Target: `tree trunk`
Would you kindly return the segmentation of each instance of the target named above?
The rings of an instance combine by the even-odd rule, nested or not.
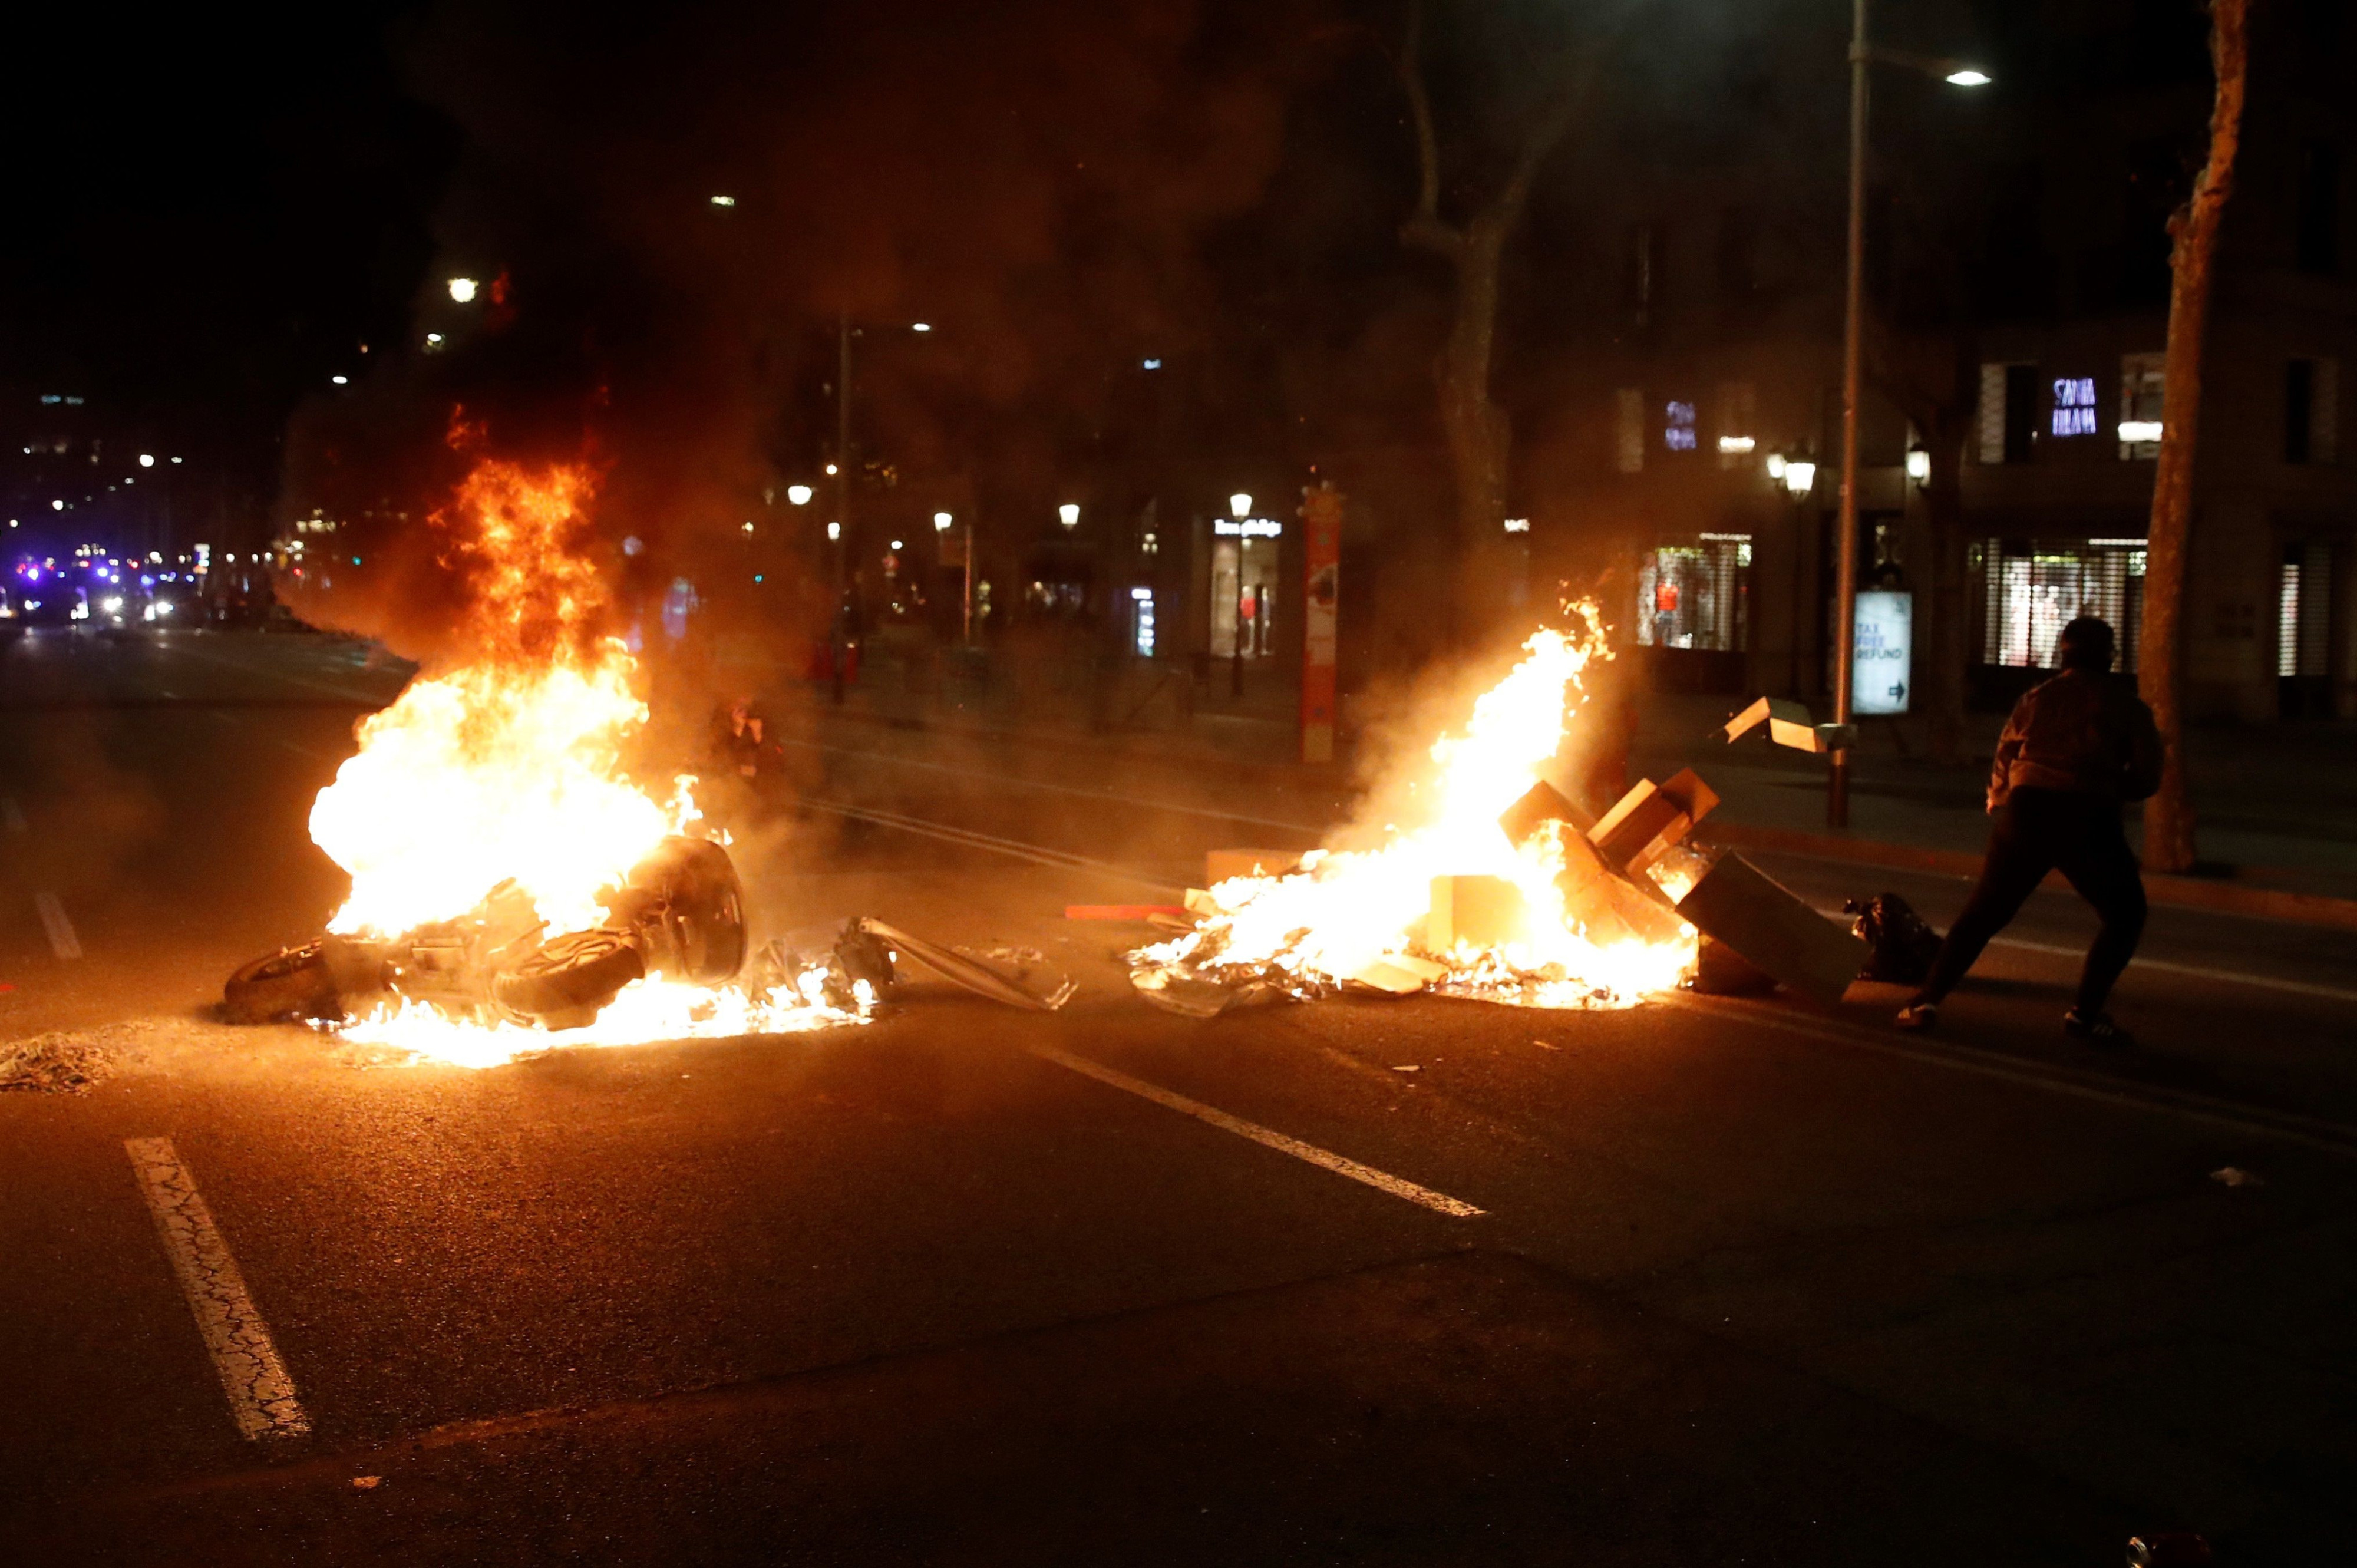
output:
[[[2139,681],[2165,743],[2166,759],[2159,790],[2145,807],[2146,862],[2158,871],[2183,872],[2195,864],[2194,820],[2183,767],[2183,604],[2193,505],[2193,477],[2201,396],[2201,358],[2219,227],[2232,188],[2247,70],[2246,0],[2213,0],[2211,46],[2216,81],[2208,158],[2187,204],[2172,216],[2172,287],[2164,373],[2164,424],[2148,528]]]
[[[1436,365],[1439,409],[1456,483],[1457,601],[1460,632],[1473,632],[1477,617],[1499,602],[1498,584],[1493,582],[1507,499],[1512,446],[1511,419],[1492,400],[1491,390],[1503,237],[1493,226],[1478,221],[1469,226],[1455,258],[1457,285],[1453,328]]]

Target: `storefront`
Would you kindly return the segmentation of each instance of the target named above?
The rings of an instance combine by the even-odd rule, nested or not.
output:
[[[1973,547],[1970,565],[1981,612],[1981,660],[1985,665],[2044,670],[2052,666],[2054,645],[2063,626],[2080,616],[2098,616],[2113,626],[2118,641],[2120,671],[2136,671],[2142,626],[2146,545],[2141,538],[2111,538],[2083,541],[1991,539]]]
[[[1284,525],[1276,519],[1251,516],[1213,519],[1209,593],[1209,651],[1214,659],[1265,659],[1276,653],[1281,582],[1280,544]]]

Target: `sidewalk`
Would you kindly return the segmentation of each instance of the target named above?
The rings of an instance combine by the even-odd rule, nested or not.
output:
[[[1945,768],[1905,750],[1894,725],[1864,725],[1853,766],[1851,826],[1839,833],[1825,827],[1825,765],[1821,758],[1772,747],[1757,736],[1730,746],[1718,727],[1737,703],[1723,695],[1657,694],[1647,700],[1631,757],[1631,775],[1659,779],[1692,766],[1722,797],[1706,836],[1727,844],[1967,876],[1976,872],[1987,829],[1983,791],[2002,715],[1974,714],[1974,764]],[[2196,876],[2147,878],[2154,901],[2357,929],[2357,724],[2306,723],[2266,727],[2197,729],[2188,742],[2203,867]],[[985,717],[943,703],[911,704],[904,696],[854,687],[843,710],[833,709],[822,690],[781,692],[784,708],[827,719],[1065,752],[1108,753],[1218,775],[1242,785],[1323,793],[1344,790],[1357,778],[1347,752],[1329,768],[1299,765],[1292,725],[1268,713],[1195,710],[1183,725],[1147,730],[1093,731],[1082,722],[1016,724],[1002,709]],[[2141,838],[2140,811],[2130,809],[2130,841]]]

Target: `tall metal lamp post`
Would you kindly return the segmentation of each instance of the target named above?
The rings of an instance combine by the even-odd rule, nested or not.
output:
[[[1914,69],[1964,89],[1985,86],[1993,79],[1968,63],[1872,46],[1867,36],[1868,0],[1853,0],[1853,36],[1850,48],[1851,97],[1846,271],[1844,350],[1843,421],[1836,596],[1834,724],[1846,727],[1854,722],[1855,634],[1858,537],[1858,428],[1862,385],[1866,172],[1868,104],[1868,65],[1877,61]],[[1828,825],[1845,829],[1848,824],[1849,753],[1846,746],[1830,754]]]

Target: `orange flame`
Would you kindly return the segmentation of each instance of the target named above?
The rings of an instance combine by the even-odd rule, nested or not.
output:
[[[412,682],[393,703],[359,726],[360,747],[316,799],[309,821],[313,841],[351,875],[350,893],[329,924],[334,932],[388,938],[469,912],[501,881],[519,884],[550,934],[592,928],[607,918],[599,898],[670,834],[694,831],[693,777],[673,778],[660,800],[624,772],[623,747],[648,718],[636,660],[621,639],[606,634],[613,608],[584,509],[595,488],[587,467],[564,464],[539,470],[486,458],[432,521],[447,536],[442,563],[466,580],[469,603],[461,642],[473,650],[470,661]],[[758,993],[647,980],[624,992],[590,1027],[554,1037],[511,1025],[487,1026],[411,1004],[348,1026],[349,1033],[466,1065],[487,1065],[551,1042],[615,1044],[731,1032],[773,1032],[849,1019],[803,987]]]
[[[1408,822],[1388,825],[1384,843],[1375,850],[1313,852],[1291,875],[1230,879],[1208,891],[1215,911],[1191,934],[1132,955],[1147,989],[1189,975],[1237,979],[1275,972],[1316,987],[1341,984],[1390,955],[1409,955],[1446,968],[1437,988],[1454,994],[1549,1006],[1625,1006],[1676,984],[1695,955],[1690,928],[1675,941],[1644,942],[1618,935],[1591,940],[1558,886],[1563,849],[1544,834],[1519,847],[1509,840],[1498,822],[1556,752],[1585,700],[1580,676],[1594,660],[1611,657],[1593,603],[1566,606],[1578,623],[1576,631],[1542,630],[1527,639],[1522,662],[1474,703],[1462,731],[1437,739],[1412,794],[1421,804]],[[1434,948],[1424,936],[1435,877],[1501,876],[1521,892],[1527,916],[1518,935],[1490,947]]]

